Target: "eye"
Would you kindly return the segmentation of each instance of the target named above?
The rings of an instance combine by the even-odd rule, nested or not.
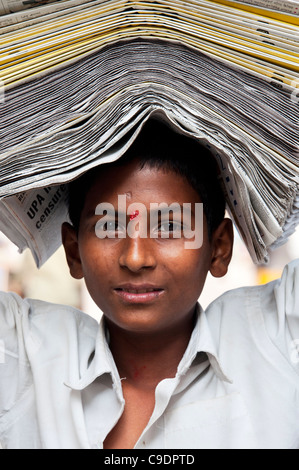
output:
[[[96,224],[95,228],[96,236],[101,239],[108,238],[116,238],[120,237],[121,234],[125,233],[126,228],[121,226],[121,224],[119,224],[117,219],[115,219],[107,220],[104,216],[103,218],[99,220]]]
[[[161,236],[167,238],[180,238],[182,233],[183,227],[181,223],[182,222],[174,221],[164,221],[166,222],[161,222],[157,229]]]
[[[114,232],[118,230],[118,225],[117,221],[106,221],[103,225],[102,230],[108,232]]]

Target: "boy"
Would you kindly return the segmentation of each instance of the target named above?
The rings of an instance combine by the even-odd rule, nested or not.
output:
[[[23,300],[12,294],[2,294],[0,299],[1,339],[4,352],[0,373],[0,441],[5,448],[134,448],[138,449],[247,448],[295,448],[299,445],[298,363],[294,346],[298,337],[299,287],[298,262],[287,267],[281,280],[262,287],[239,289],[228,293],[213,303],[205,314],[197,303],[209,271],[218,278],[225,275],[232,255],[233,233],[230,220],[224,218],[225,202],[218,180],[216,167],[211,156],[193,140],[170,131],[166,126],[153,121],[148,123],[133,146],[119,161],[89,172],[70,185],[70,224],[64,223],[62,230],[63,242],[71,274],[74,278],[84,278],[90,294],[103,313],[101,325],[74,309],[31,300]],[[200,243],[190,247],[197,235],[198,226],[201,232]],[[155,204],[163,204],[156,218]],[[198,209],[203,203],[203,215]]]

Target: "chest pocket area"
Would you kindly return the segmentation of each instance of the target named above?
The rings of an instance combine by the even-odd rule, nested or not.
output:
[[[238,449],[252,449],[258,447],[257,442],[250,419],[248,411],[242,398],[238,391],[228,395],[209,400],[203,400],[187,404],[167,411],[164,416],[165,434],[165,447],[171,449]]]

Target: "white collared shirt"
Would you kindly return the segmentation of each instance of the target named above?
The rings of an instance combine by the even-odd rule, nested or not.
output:
[[[299,448],[299,356],[297,347],[299,342],[299,260],[287,265],[281,280],[264,286],[242,288],[228,292],[211,304],[205,313],[198,306],[198,319],[186,351],[179,365],[176,377],[161,381],[156,388],[156,402],[152,416],[135,446],[136,449],[192,449]],[[23,300],[16,295],[1,293],[0,298],[0,441],[3,447],[11,449],[36,448],[61,449],[101,449],[105,438],[117,422],[124,408],[121,380],[106,340],[103,321],[99,326],[95,320],[72,308],[31,300]]]

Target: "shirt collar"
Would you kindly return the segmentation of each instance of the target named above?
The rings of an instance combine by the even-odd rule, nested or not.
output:
[[[206,353],[209,361],[215,373],[218,378],[227,382],[232,383],[232,381],[226,373],[220,361],[210,330],[205,312],[198,303],[196,309],[197,318],[195,326],[190,339],[189,344],[178,368],[178,374],[182,375],[186,374],[192,363],[199,353]]]
[[[90,352],[90,360],[88,365],[80,371],[78,369],[77,373],[70,374],[69,379],[65,384],[69,387],[76,390],[82,390],[92,383],[97,378],[107,373],[111,375],[113,383],[115,383],[119,380],[119,375],[108,343],[105,325],[104,316],[103,315],[98,327],[97,334],[95,338],[95,347]]]
[[[91,361],[89,365],[86,369],[76,373],[70,374],[69,380],[64,384],[75,390],[82,390],[92,383],[95,379],[106,373],[110,374],[112,379],[113,384],[120,384],[120,378],[112,355],[108,344],[104,318],[102,317],[95,340],[95,350],[90,352]],[[206,353],[209,361],[217,377],[222,380],[227,382],[232,383],[225,372],[220,362],[215,345],[212,338],[206,315],[204,311],[198,303],[196,309],[197,320],[188,345],[184,355],[178,367],[178,375],[181,376],[187,373],[198,354],[202,353]],[[115,386],[116,391],[120,388]]]

